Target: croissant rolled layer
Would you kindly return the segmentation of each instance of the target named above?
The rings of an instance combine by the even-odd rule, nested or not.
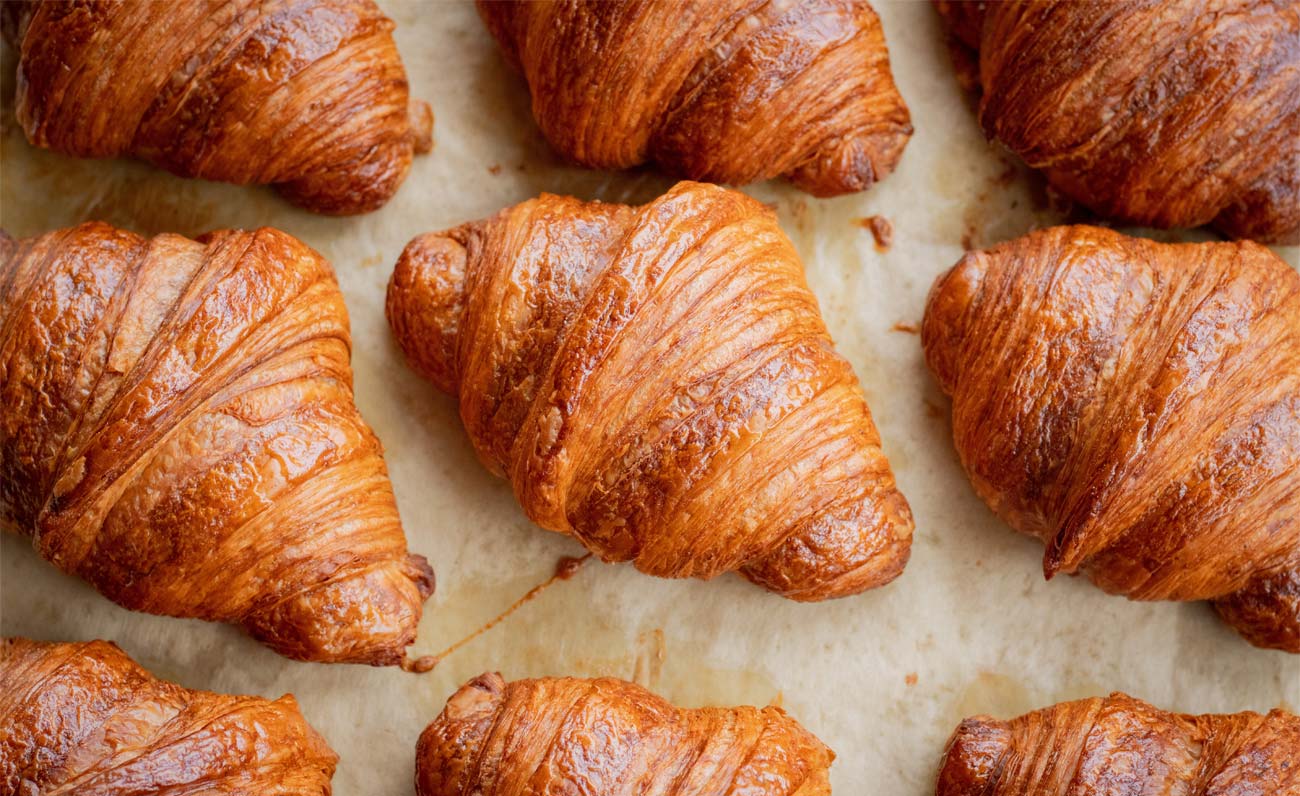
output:
[[[7,637],[0,644],[0,792],[25,796],[121,796],[128,794],[231,796],[329,796],[337,757],[324,740],[304,720],[292,695],[270,700],[187,689],[153,677],[110,642],[51,643]]]
[[[163,3],[152,0],[95,0],[73,3],[14,0],[0,10],[6,36],[19,53],[16,106],[18,120],[31,144],[79,157],[136,157],[179,175],[243,184],[272,184],[289,200],[316,213],[343,214],[366,212],[385,204],[404,180],[414,153],[432,148],[432,114],[427,104],[409,99],[406,76],[391,35],[393,24],[371,0],[199,0]]]
[[[498,674],[485,674],[464,685],[449,700],[442,714],[424,730],[417,745],[416,782],[418,796],[504,796],[523,793],[561,793],[583,796],[636,793],[646,796],[693,796],[697,794],[751,794],[755,796],[828,796],[832,751],[778,707],[679,709],[635,684],[615,679],[548,678],[507,682]]]
[[[1143,600],[1213,600],[1221,615],[1255,644],[1300,652],[1300,275],[1267,249],[1254,243],[1162,244],[1090,226],[1047,229],[964,257],[931,291],[922,333],[927,362],[952,401],[954,442],[977,493],[1011,526],[1046,542],[1045,573],[1084,572],[1104,590]]]
[[[1150,794],[1178,794],[1182,796],[1293,796],[1300,792],[1300,718],[1278,709],[1265,715],[1249,712],[1221,715],[1188,715],[1167,712],[1118,692],[1112,696],[1061,703],[1005,722],[982,715],[964,720],[950,739],[938,778],[937,796],[1073,796],[1077,794],[1105,794],[1109,796],[1146,796]]]
[[[406,247],[390,283],[386,313],[411,365],[459,400],[461,418],[484,465],[510,480],[525,511],[539,525],[572,535],[607,561],[633,561],[640,570],[659,576],[708,578],[733,569],[771,590],[797,600],[818,600],[856,593],[896,578],[907,560],[912,528],[911,510],[897,489],[860,387],[847,361],[835,352],[794,250],[769,209],[740,193],[702,184],[682,183],[649,205],[634,207],[546,195],[446,232],[419,236]]]
[[[894,85],[881,23],[868,3],[845,0],[808,0],[796,3],[755,0],[639,0],[622,4],[587,0],[565,3],[478,1],[479,12],[507,58],[524,76],[531,92],[533,113],[545,137],[563,155],[589,168],[624,169],[651,161],[671,174],[705,181],[738,184],[784,176],[815,196],[828,196],[863,190],[892,172],[911,133],[909,111]]]
[[[940,0],[936,4],[954,36],[959,63],[977,61],[975,82],[981,87],[980,120],[985,131],[1042,171],[1058,190],[1107,218],[1155,227],[1188,227],[1211,224],[1231,237],[1300,244],[1300,68],[1300,4],[1267,0],[1098,0],[1006,2],[959,2]]]
[[[198,242],[171,234],[148,239],[99,223],[91,223],[19,241],[0,235],[0,519],[31,537],[40,555],[124,607],[152,613],[236,623],[283,655],[304,660],[397,664],[414,638],[424,598],[433,590],[433,574],[423,557],[408,555],[379,442],[353,405],[347,314],[329,263],[296,239],[275,230],[213,232]]]

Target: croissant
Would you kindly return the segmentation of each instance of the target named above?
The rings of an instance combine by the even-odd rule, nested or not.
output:
[[[1046,542],[1045,574],[1085,572],[1101,589],[1141,600],[1212,600],[1222,616],[1254,644],[1300,653],[1300,274],[1255,242],[1162,244],[1089,226],[1043,230],[983,251],[971,252],[933,285],[921,333],[927,362],[952,402],[954,440],[963,465],[981,497],[1011,526]]]
[[[963,720],[949,742],[938,778],[937,796],[1143,796],[1159,794],[1186,796],[1293,796],[1300,793],[1300,718],[1277,709],[1264,716],[1251,712],[1220,715],[1187,715],[1167,712],[1117,692],[1109,696],[1062,703],[1003,722],[984,715]]]
[[[433,574],[423,557],[408,555],[379,443],[353,404],[346,309],[328,262],[296,239],[275,230],[213,232],[196,242],[173,234],[147,239],[97,222],[18,241],[0,234],[0,521],[30,535],[40,555],[127,609],[235,623],[283,655],[302,660],[395,664],[414,639],[423,601],[433,589]]]
[[[606,561],[633,561],[638,569],[657,576],[706,578],[737,569],[752,581],[794,600],[811,601],[854,594],[894,579],[907,561],[913,523],[908,503],[898,491],[860,387],[849,363],[835,352],[796,253],[768,208],[737,192],[699,183],[684,183],[642,208],[544,194],[485,220],[413,239],[402,254],[389,285],[386,315],[411,366],[459,400],[461,418],[485,467],[509,479],[527,515],[543,527],[571,535]]]
[[[1270,0],[1177,0],[969,2],[938,0],[937,6],[952,32],[959,64],[978,60],[978,83],[982,88],[979,115],[984,131],[1044,173],[1054,188],[1104,217],[1144,226],[1187,227],[1211,224],[1229,237],[1300,243],[1300,27],[1300,4]]]
[[[560,3],[478,1],[479,12],[510,63],[523,74],[531,92],[533,113],[545,138],[565,157],[592,168],[624,169],[652,161],[671,174],[705,181],[738,184],[784,176],[812,195],[830,196],[863,190],[892,172],[912,131],[908,109],[893,82],[880,19],[865,0],[806,0],[797,3],[754,0],[639,0],[623,3],[582,0]]]
[[[9,637],[0,642],[0,790],[13,796],[125,796],[129,794],[229,796],[328,796],[337,756],[301,716],[296,701],[289,694],[273,701],[187,689],[153,677],[111,642],[49,643]]]
[[[753,796],[826,796],[831,793],[828,776],[835,753],[778,707],[751,707],[680,709],[635,684],[617,679],[547,678],[506,683],[500,674],[488,673],[468,682],[450,698],[442,714],[423,731],[417,746],[416,787],[418,796],[511,796],[518,794],[564,793],[573,796],[636,794],[643,796],[711,796],[715,794],[745,794]]]
[[[375,210],[391,198],[407,174],[414,153],[432,149],[432,112],[426,103],[409,100],[406,76],[391,35],[394,25],[371,0],[311,0],[271,4],[258,0],[191,0],[166,4],[151,0],[87,0],[75,3],[17,0],[0,4],[4,35],[19,54],[16,103],[17,119],[31,144],[71,155],[96,158],[134,156],[181,176],[245,184],[271,184],[292,203],[319,213],[350,214]]]

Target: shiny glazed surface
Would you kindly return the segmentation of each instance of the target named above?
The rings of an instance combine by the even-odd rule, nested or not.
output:
[[[1300,718],[1278,709],[1264,715],[1251,712],[1214,715],[1189,715],[1166,712],[1119,692],[1109,697],[1066,702],[1003,722],[983,715],[964,720],[950,740],[939,775],[937,796],[1297,796],[1300,792]]]
[[[954,442],[975,490],[1009,525],[1046,542],[1045,574],[1084,572],[1104,590],[1142,600],[1213,600],[1221,615],[1253,643],[1300,653],[1300,275],[1267,249],[1251,242],[1163,244],[1095,227],[1052,227],[965,257],[932,287],[922,331],[927,363],[952,401]]]
[[[509,479],[528,517],[548,529],[571,534],[606,561],[633,561],[638,569],[657,576],[709,578],[735,569],[766,588],[796,600],[818,600],[858,593],[894,579],[907,561],[913,524],[908,503],[898,491],[859,384],[848,362],[835,352],[795,251],[767,207],[738,192],[698,183],[683,183],[641,208],[546,195],[504,210],[493,218],[418,237],[407,246],[390,281],[386,314],[411,365],[459,400],[461,418],[485,467]]]
[[[409,100],[406,76],[391,35],[393,24],[371,0],[310,0],[303,2],[244,0],[123,0],[62,3],[28,1],[6,2],[0,13],[6,37],[19,53],[16,106],[17,120],[32,144],[79,157],[136,157],[182,176],[238,183],[272,184],[290,201],[312,211],[331,214],[361,213],[379,208],[395,193],[408,171],[413,154],[432,147],[432,112],[426,103]]]
[[[305,722],[292,695],[273,700],[192,690],[154,678],[111,642],[49,643],[8,637],[0,642],[0,791],[13,796],[221,796],[328,796],[337,757],[324,740]]]
[[[433,574],[423,557],[408,555],[379,443],[353,405],[347,314],[329,263],[296,239],[275,230],[213,232],[198,242],[171,234],[149,239],[95,222],[19,241],[0,234],[0,521],[31,537],[40,555],[128,609],[236,623],[283,655],[303,660],[396,664],[414,639],[423,601],[433,589]]]
[[[450,698],[442,714],[424,730],[417,747],[416,789],[419,796],[511,796],[558,793],[581,796],[823,796],[831,793],[828,776],[834,753],[778,707],[680,709],[635,684],[616,679],[543,678],[506,683],[500,674],[484,674],[465,685]]]
[[[1209,223],[1231,237],[1300,244],[1300,4],[1291,0],[1094,0],[1011,2],[961,2],[941,0],[936,4],[961,46],[973,52],[982,93],[979,117],[984,130],[1044,173],[1057,189],[1107,218],[1154,227],[1192,227]]]
[[[892,172],[912,131],[909,113],[890,73],[888,53],[879,19],[867,2],[844,0],[644,0],[622,3],[587,0],[564,3],[478,1],[479,12],[509,61],[528,81],[535,119],[555,150],[580,164],[600,169],[624,169],[651,161],[674,176],[738,185],[783,175],[816,197],[861,191]]]

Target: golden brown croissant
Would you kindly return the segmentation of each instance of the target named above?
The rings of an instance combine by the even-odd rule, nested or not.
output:
[[[894,84],[880,21],[866,0],[638,0],[622,3],[582,0],[560,3],[478,1],[478,10],[509,61],[528,81],[534,114],[545,137],[563,155],[589,168],[622,169],[652,161],[673,175],[736,185],[783,175],[814,196],[828,196],[863,190],[892,172],[912,131],[909,112]]]
[[[0,640],[0,792],[14,796],[220,796],[328,796],[337,756],[301,716],[296,701],[289,694],[273,701],[187,689],[153,677],[110,642],[48,643],[17,639]]]
[[[80,157],[133,156],[182,176],[245,184],[272,184],[289,200],[316,213],[347,214],[371,211],[388,201],[405,178],[414,152],[431,149],[432,115],[427,103],[409,100],[406,76],[391,35],[393,24],[371,0],[311,0],[288,2],[253,0],[89,0],[74,3],[22,0],[4,3],[0,15],[6,37],[19,52],[16,106],[18,120],[31,144]]]
[[[484,674],[463,686],[449,700],[442,714],[422,732],[417,748],[416,785],[418,796],[510,796],[517,794],[563,793],[572,796],[613,796],[618,793],[645,796],[826,796],[831,793],[828,776],[834,753],[778,707],[680,709],[635,684],[615,679],[547,678],[506,683],[499,674]]]
[[[1084,572],[1104,590],[1143,600],[1213,600],[1223,617],[1255,644],[1300,652],[1300,276],[1262,245],[1243,243],[1162,244],[1090,226],[1047,229],[964,257],[931,291],[922,331],[927,362],[952,400],[954,439],[963,464],[980,496],[1011,526],[1046,542],[1045,574]]]
[[[509,479],[529,518],[548,529],[571,534],[606,561],[632,561],[644,572],[664,577],[707,577],[738,569],[751,581],[796,600],[817,600],[857,593],[897,577],[907,560],[913,524],[909,507],[897,488],[851,365],[835,352],[796,253],[769,209],[740,193],[704,184],[684,183],[642,208],[543,195],[482,221],[414,239],[403,252],[389,286],[387,316],[410,363],[443,390],[458,397],[461,416],[483,464]]]
[[[98,222],[19,241],[0,236],[0,519],[31,535],[40,555],[125,607],[152,613],[236,623],[283,655],[304,660],[397,664],[414,638],[423,600],[433,589],[433,574],[423,557],[408,555],[379,443],[353,404],[347,315],[329,263],[296,239],[275,230],[214,232],[197,242],[173,234],[146,239]]]
[[[1277,242],[1300,241],[1300,3],[1275,0],[1096,0],[997,2],[937,1],[960,49],[977,52],[982,128],[1044,174],[1058,190],[1105,217],[1149,226],[1187,227],[1211,224],[1231,237]]]
[[[964,720],[952,736],[938,778],[937,796],[1300,796],[1300,718],[1277,709],[1264,716],[1251,712],[1222,715],[1187,715],[1166,712],[1118,692],[1108,697],[1065,702],[1006,721],[980,716]]]

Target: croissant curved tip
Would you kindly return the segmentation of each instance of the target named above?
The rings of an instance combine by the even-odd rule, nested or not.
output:
[[[409,363],[445,392],[455,395],[458,379],[455,358],[457,333],[464,294],[464,278],[468,256],[466,227],[446,232],[420,235],[409,242],[400,256],[388,285],[385,312],[391,328]]]
[[[983,251],[968,252],[950,269],[937,278],[928,294],[921,328],[921,342],[927,364],[946,394],[952,394],[956,387],[958,376],[958,365],[965,335],[964,320],[967,310],[979,294],[988,265],[987,258]]]
[[[938,776],[937,796],[980,796],[992,792],[1006,763],[1005,758],[1011,747],[1011,733],[1006,723],[986,716],[978,716],[962,720],[948,742]]]

